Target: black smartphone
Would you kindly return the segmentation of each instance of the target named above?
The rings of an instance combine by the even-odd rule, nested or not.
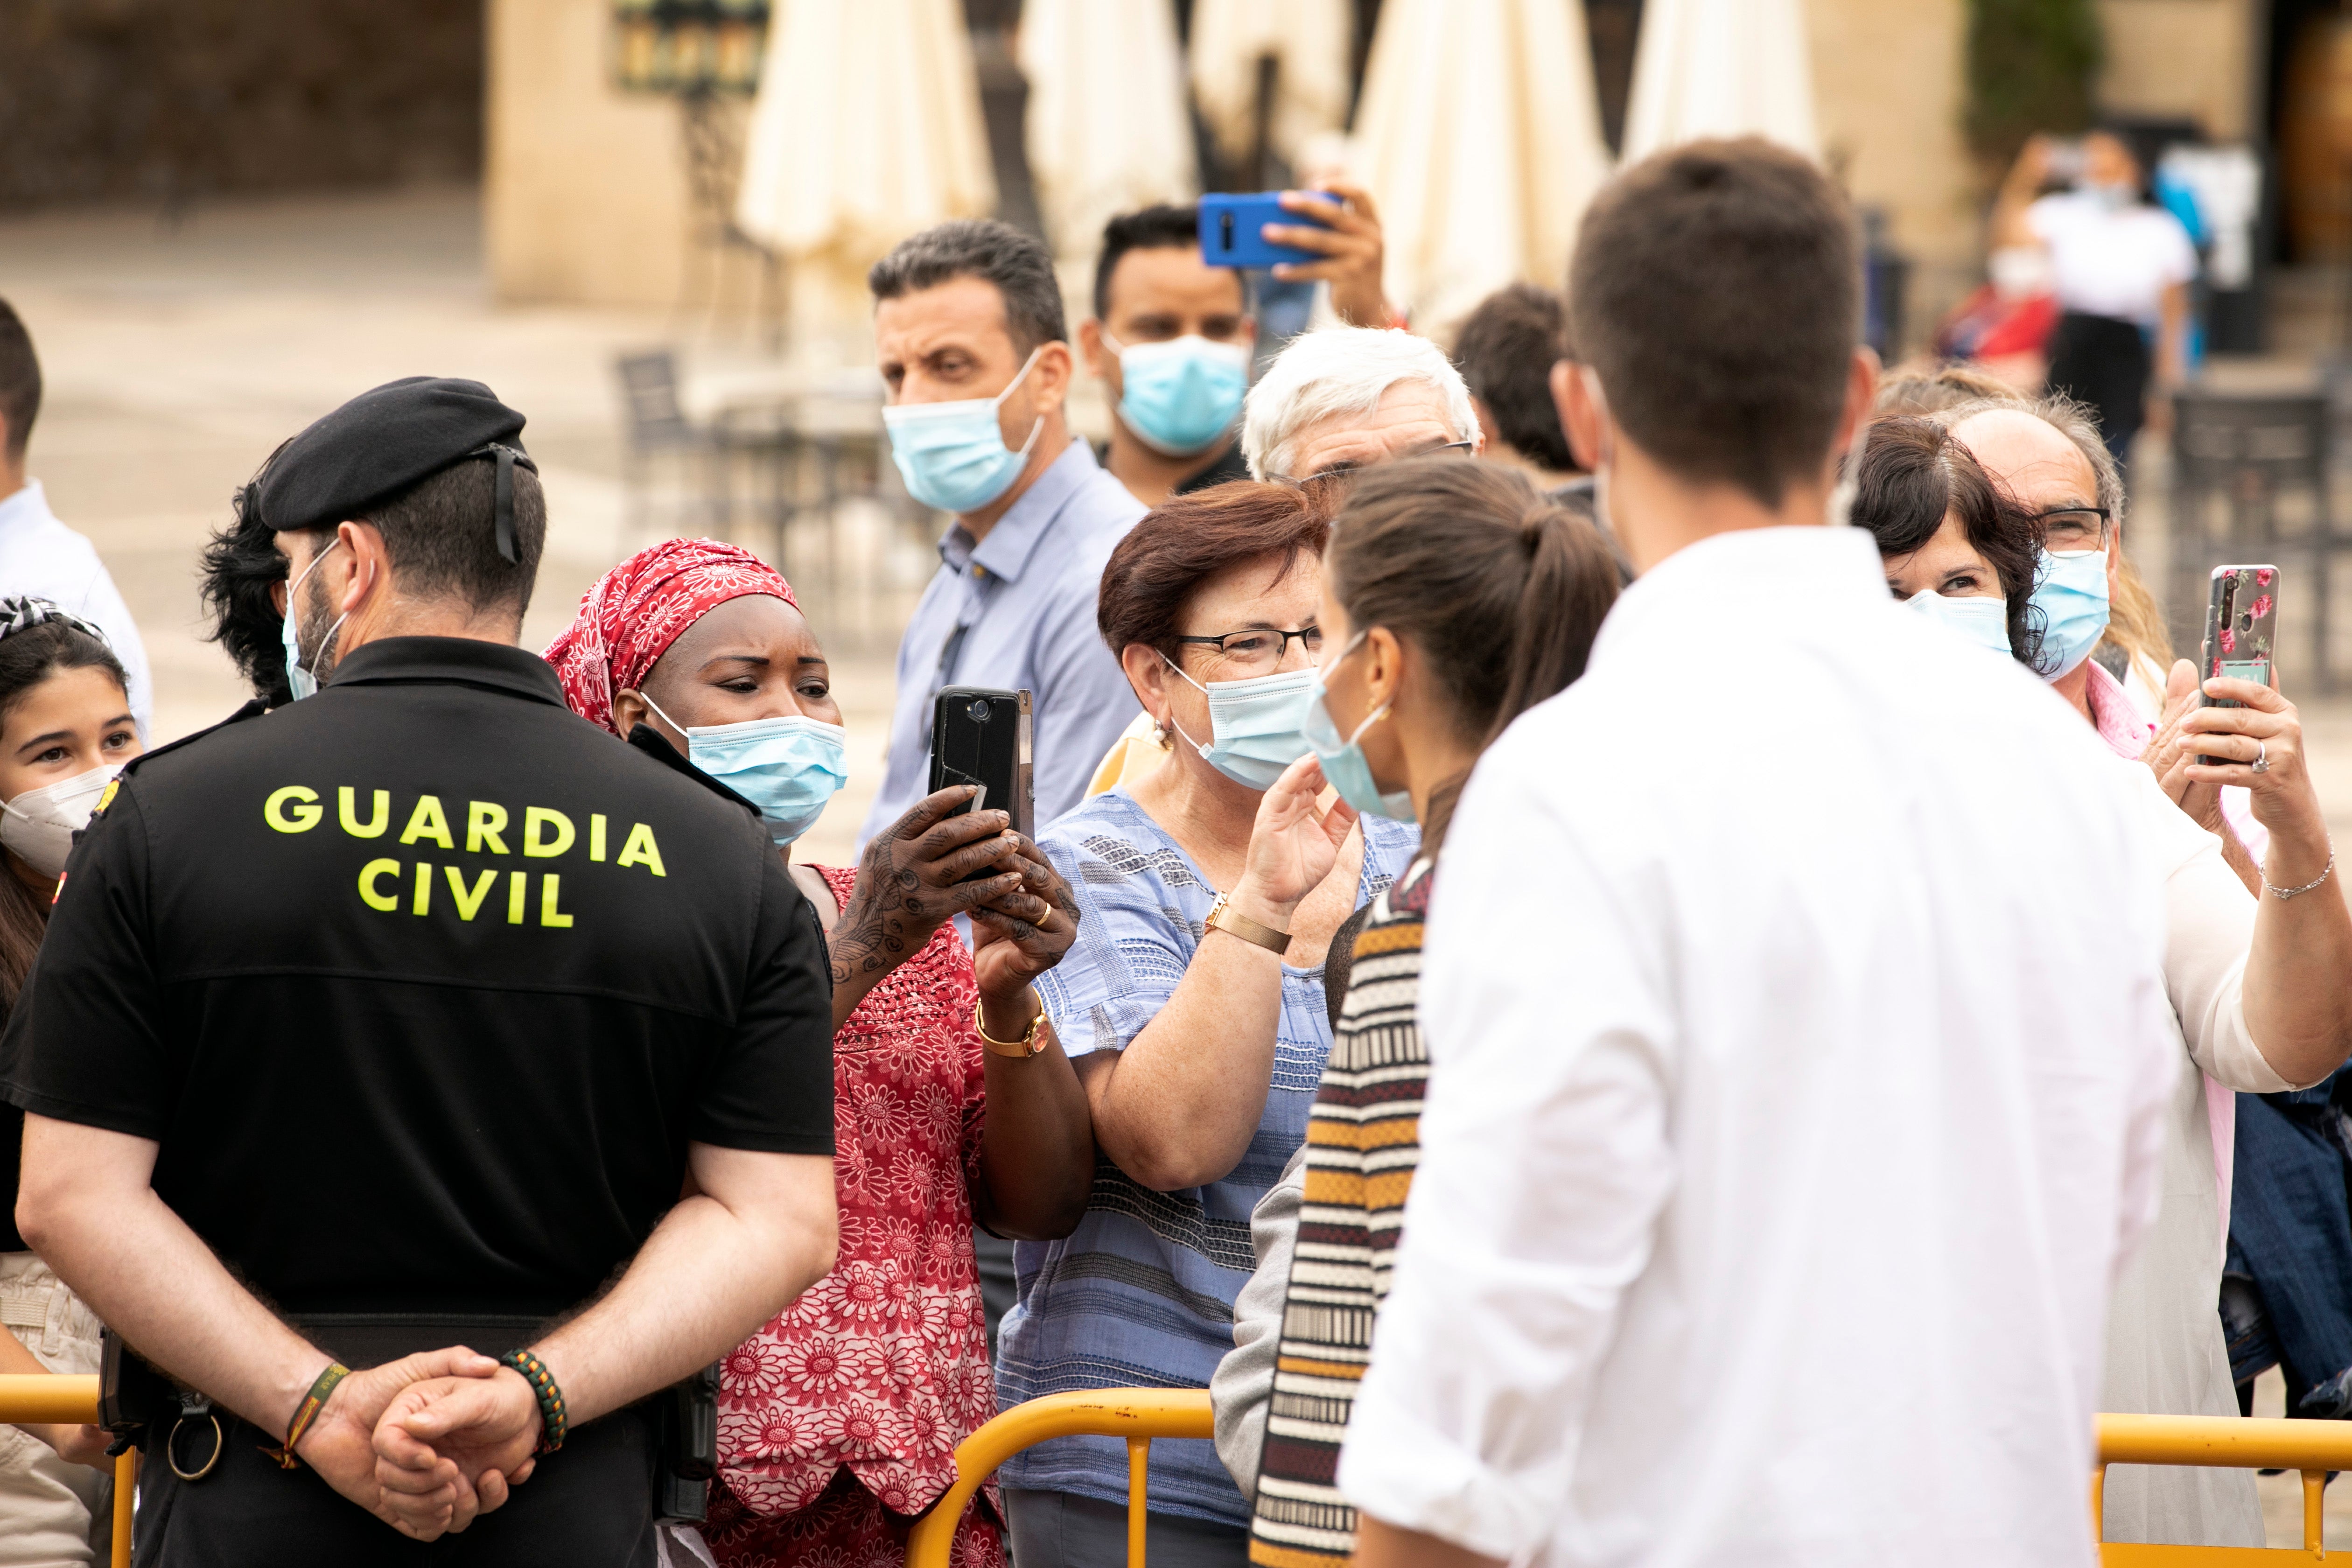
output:
[[[1013,830],[1034,840],[1033,730],[1031,692],[952,686],[937,692],[933,712],[929,789],[933,792],[959,784],[977,784],[980,793],[951,814],[994,809],[1008,812]],[[992,866],[971,873],[962,880],[975,880],[1000,874]]]
[[[2203,646],[2201,681],[2216,678],[2242,679],[2261,685],[2271,684],[2280,570],[2271,563],[2216,566],[2211,574]],[[2233,700],[2202,697],[2201,706],[2242,707]],[[2215,765],[2234,760],[2199,756],[2200,765]]]

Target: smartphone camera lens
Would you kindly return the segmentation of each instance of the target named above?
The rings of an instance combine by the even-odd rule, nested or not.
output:
[[[991,721],[992,715],[992,706],[986,699],[974,699],[968,707],[968,714],[973,722],[983,724]]]

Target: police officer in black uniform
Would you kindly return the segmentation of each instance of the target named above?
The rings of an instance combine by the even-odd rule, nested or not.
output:
[[[569,712],[550,668],[515,645],[544,535],[543,504],[515,414],[478,383],[415,378],[372,390],[310,427],[277,454],[250,498],[287,553],[296,700],[149,753],[123,773],[70,858],[41,957],[0,1040],[0,1089],[27,1113],[19,1219],[28,1241],[137,1352],[191,1393],[146,1436],[135,1560],[173,1565],[458,1563],[648,1564],[655,1560],[648,1397],[717,1359],[830,1268],[834,1247],[830,1010],[820,930],[751,810],[641,728],[625,745]]]

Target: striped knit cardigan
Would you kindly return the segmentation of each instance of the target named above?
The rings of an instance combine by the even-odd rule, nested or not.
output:
[[[1375,1316],[1391,1280],[1403,1205],[1419,1154],[1417,1130],[1427,1063],[1415,1017],[1423,923],[1432,881],[1432,864],[1424,859],[1380,898],[1354,943],[1352,972],[1311,1116],[1297,1245],[1284,1307],[1279,1349],[1252,1526],[1249,1560],[1266,1568],[1325,1568],[1349,1559],[1355,1548],[1355,1514],[1335,1488],[1336,1467],[1355,1391],[1367,1363]]]

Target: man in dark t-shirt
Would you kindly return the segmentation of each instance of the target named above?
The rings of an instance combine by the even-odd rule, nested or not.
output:
[[[417,380],[365,394],[289,443],[250,495],[289,557],[292,701],[148,754],[122,774],[69,859],[43,951],[0,1042],[0,1092],[27,1113],[19,1216],[29,1242],[138,1352],[194,1391],[187,1417],[150,1426],[136,1543],[142,1563],[409,1563],[432,1550],[435,1562],[653,1563],[652,1420],[633,1405],[715,1360],[830,1267],[833,1245],[830,1010],[820,931],[751,810],[644,730],[624,745],[570,714],[550,668],[513,645],[543,535],[543,507],[514,415],[477,383]]]

